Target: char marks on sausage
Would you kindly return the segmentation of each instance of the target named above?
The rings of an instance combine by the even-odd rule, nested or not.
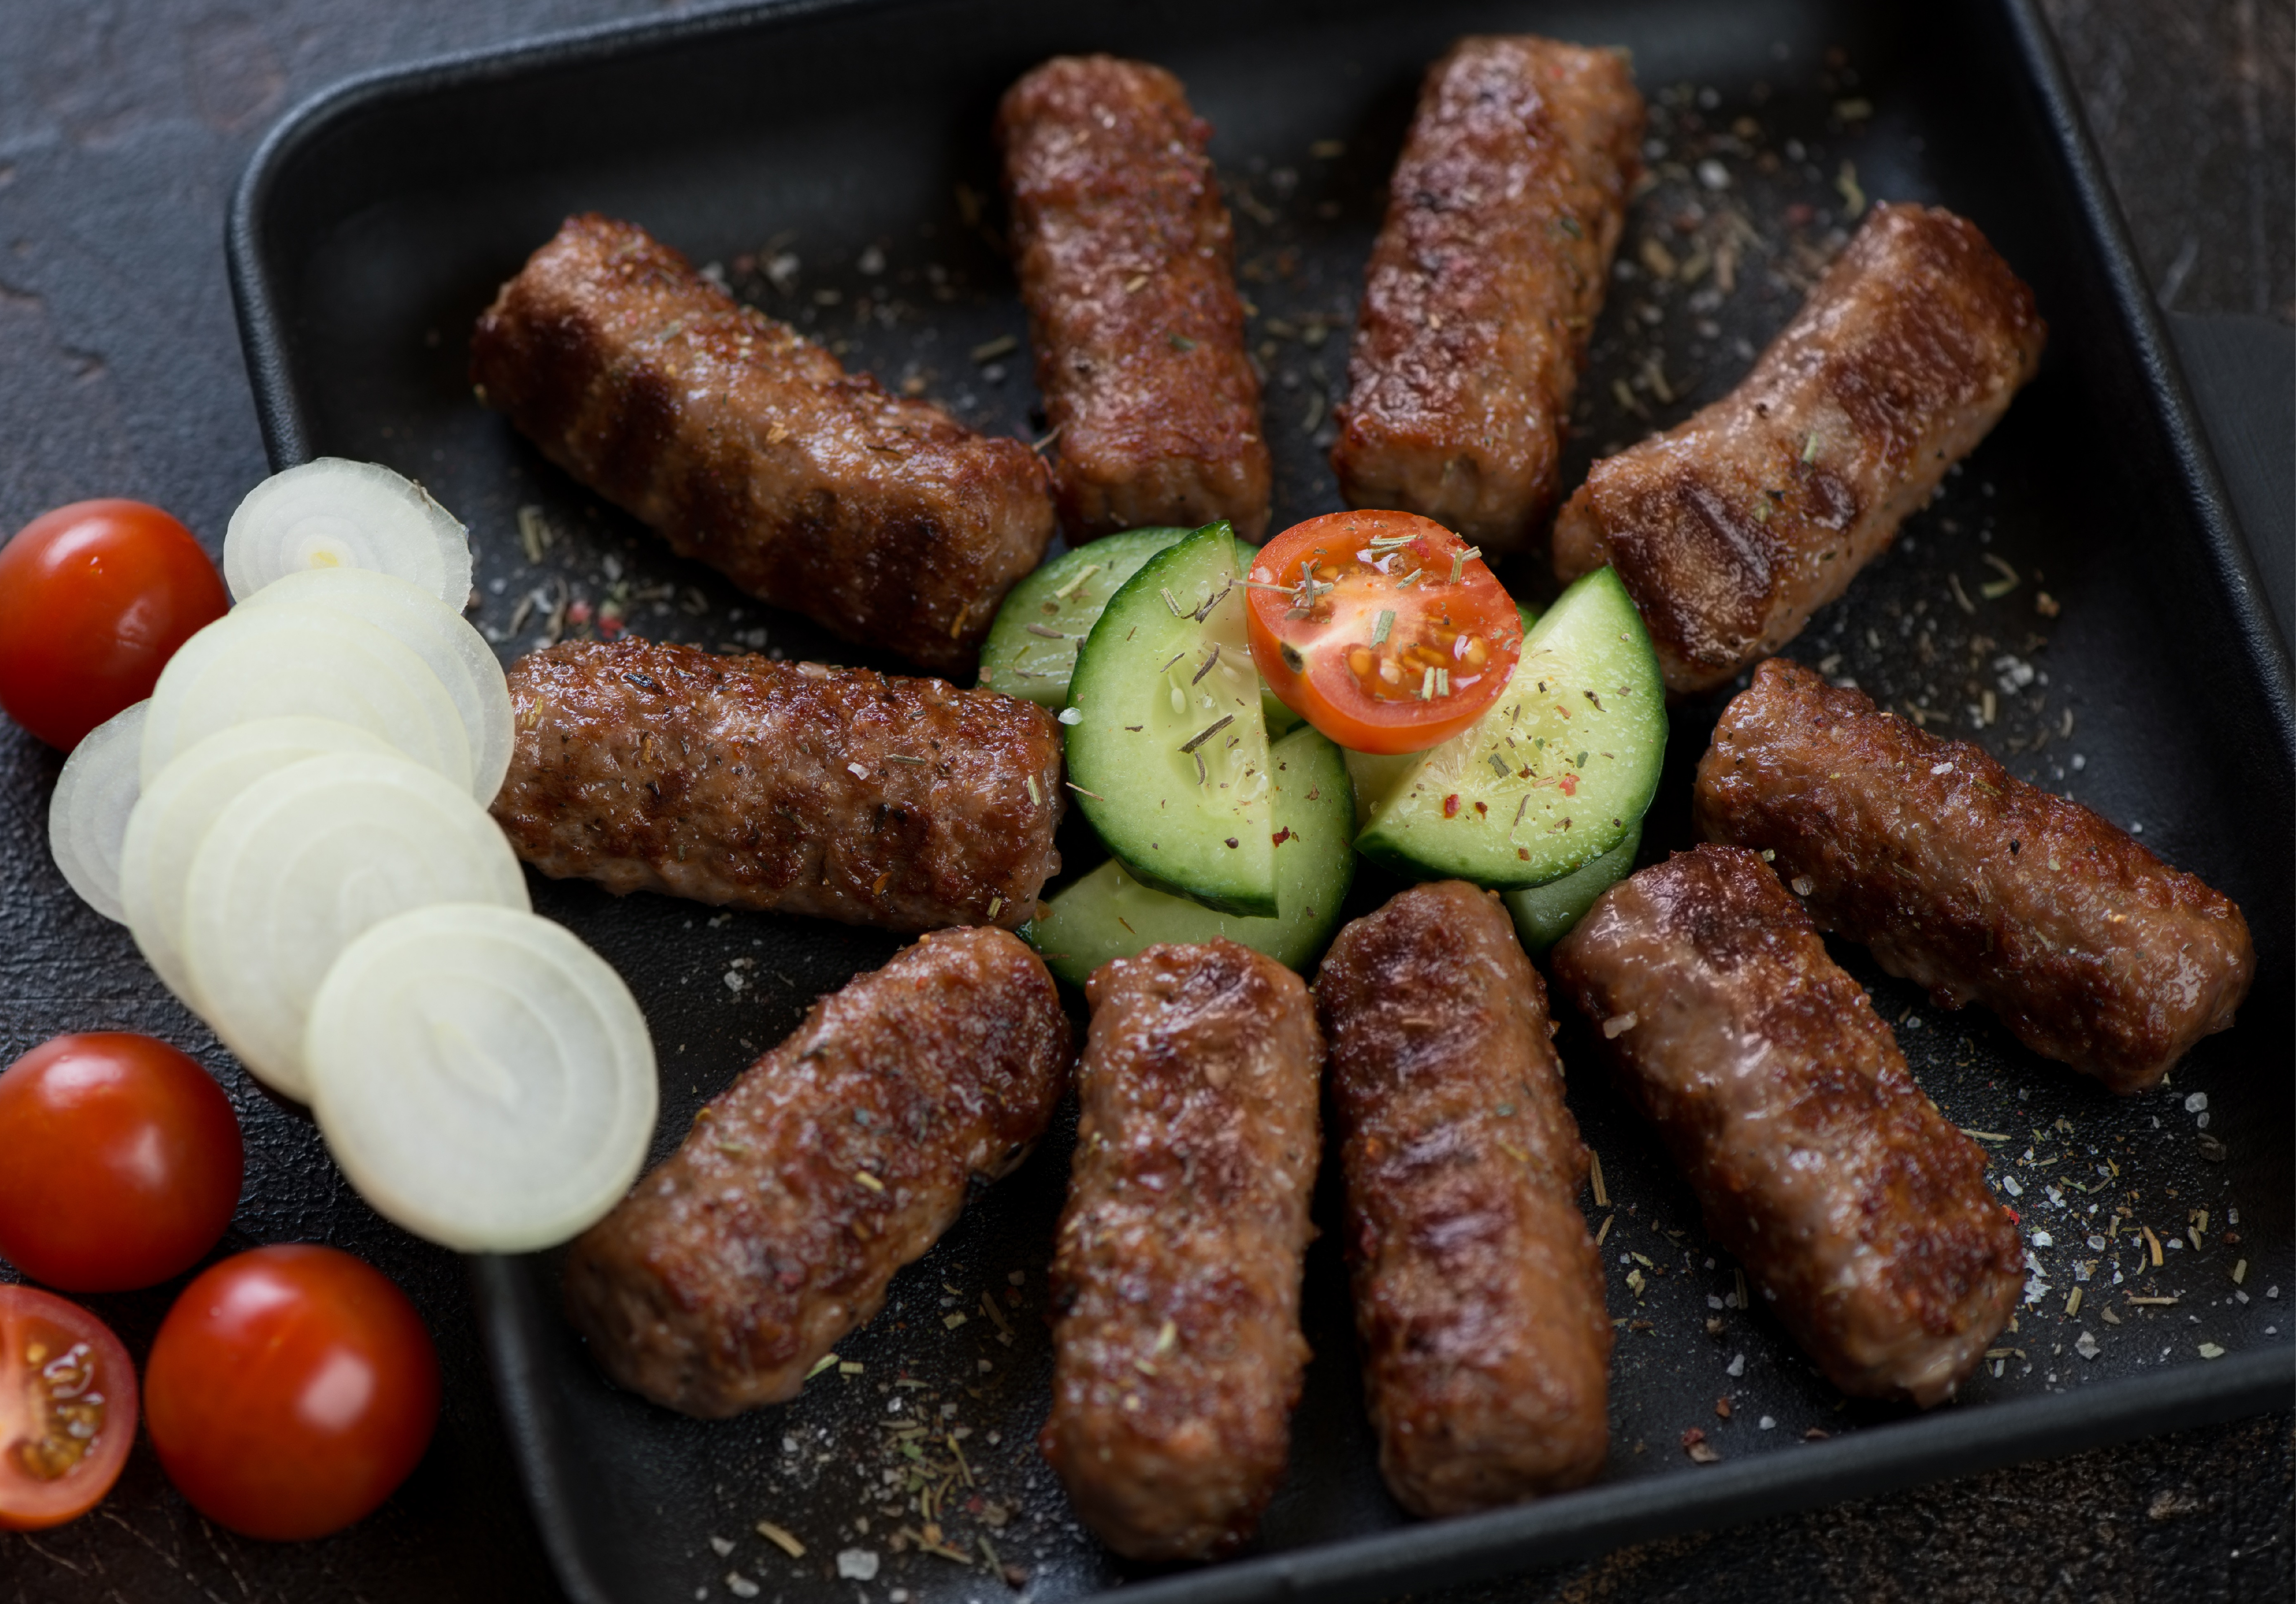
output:
[[[1496,555],[1517,550],[1536,534],[1556,496],[1561,435],[1636,177],[1645,110],[1623,55],[1527,36],[1464,37],[1429,70],[1390,187],[1388,216],[1373,250],[1332,462],[1349,506],[1414,511],[1445,525]]]
[[[1599,462],[1554,522],[1554,571],[1564,584],[1606,563],[1615,568],[1647,624],[1670,691],[1684,694],[1714,687],[1794,637],[1817,609],[1841,594],[1857,571],[1890,545],[1903,518],[1923,504],[1948,471],[1984,437],[2037,367],[2046,332],[2030,293],[1970,222],[1937,208],[1879,204],[1801,308],[1734,391],[1673,429]]]
[[[1259,382],[1244,352],[1244,313],[1232,276],[1233,230],[1206,148],[1211,133],[1169,71],[1146,63],[1097,55],[1054,58],[1022,78],[1005,94],[996,117],[1021,291],[1030,315],[1037,380],[1058,446],[1054,479],[1063,526],[1078,539],[1151,525],[1195,526],[1226,518],[1248,541],[1262,538],[1269,515],[1271,459],[1259,426]]]
[[[927,679],[749,656],[726,658],[686,646],[627,639],[613,643],[565,642],[521,658],[509,672],[516,734],[512,764],[492,808],[520,856],[552,878],[590,878],[618,894],[652,889],[721,905],[808,914],[905,932],[968,923],[1022,925],[1059,861],[1054,837],[1065,806],[1058,728],[1048,711],[1026,701]]]
[[[2229,1027],[2254,976],[2255,951],[2241,910],[2194,876],[2172,868],[2090,809],[2018,779],[1976,745],[1934,737],[1792,661],[1768,659],[1725,711],[1698,772],[1693,808],[1706,839],[1774,853],[1776,872],[1796,888],[1817,925],[1869,946],[1885,970],[1925,986],[1939,1007],[1983,1002],[2031,1050],[2131,1093],[2150,1087],[2203,1036]]]
[[[881,1308],[893,1272],[923,1254],[959,1216],[971,1180],[1005,1174],[1042,1135],[1067,1083],[1072,1038],[1053,982],[1039,959],[1007,931],[978,928],[933,933],[816,1004],[798,1029],[706,1108],[676,1155],[644,1178],[618,1209],[572,1244],[564,1274],[567,1310],[602,1366],[620,1384],[672,1409],[710,1419],[796,1396],[814,1363]]]
[[[1565,1101],[1544,988],[1496,895],[1455,881],[1414,887],[1340,931],[1315,985],[1347,1184],[1347,1240],[1369,1412],[1379,1435],[1382,1471],[1399,1502],[1423,1517],[1468,1513],[1583,1484],[1598,1476],[1607,1453],[1607,1378],[1612,1339],[1599,1258],[1576,1201],[1590,1163]]]
[[[1231,941],[1157,946],[1103,966],[1087,983],[1092,1024],[1078,1077],[1080,1113],[1070,1185],[1052,1272],[1055,1352],[1053,1409],[1037,1441],[1085,1523],[1116,1552],[1138,1560],[1201,1559],[1230,1551],[1248,1538],[1283,1476],[1308,1348],[1299,1329],[1300,1290],[1319,1146],[1318,1085],[1324,1052],[1307,988],[1291,970]]]
[[[1006,590],[1037,564],[1055,527],[1044,466],[1024,442],[976,435],[930,403],[888,395],[870,376],[848,374],[831,354],[693,272],[684,258],[635,226],[593,214],[571,217],[503,289],[476,326],[471,372],[482,395],[558,465],[661,533],[678,553],[709,562],[753,595],[807,615],[845,639],[890,649],[937,673],[968,670]]]
[[[1808,916],[1753,851],[1704,844],[1639,872],[1606,893],[1553,954],[1556,982],[1595,1025],[1627,1096],[1652,1122],[1701,1199],[1708,1232],[1742,1261],[1782,1322],[1836,1386],[1853,1395],[1907,1398],[1927,1407],[1951,1395],[2012,1314],[2024,1278],[2020,1234],[1987,1187],[1984,1153],[1923,1094],[1867,993],[1831,961]]]

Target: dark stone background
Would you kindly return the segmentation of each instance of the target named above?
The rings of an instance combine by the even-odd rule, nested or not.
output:
[[[228,192],[261,133],[291,104],[348,73],[534,34],[683,8],[643,0],[7,0],[0,4],[0,532],[60,502],[117,494],[164,504],[213,543],[243,490],[267,471],[232,322],[220,237]],[[2296,1590],[2296,1438],[2280,1414],[1736,1528],[1628,1548],[1599,1559],[1440,1595],[1447,1604],[1515,1600],[2285,1600]],[[440,1435],[423,1467],[383,1511],[335,1540],[283,1548],[235,1539],[193,1515],[140,1447],[113,1497],[91,1518],[37,1537],[0,1534],[0,1600],[546,1600],[556,1592],[506,1459],[456,1260],[381,1225],[340,1183],[310,1131],[232,1076],[250,1147],[248,1190],[226,1249],[266,1240],[325,1239],[363,1253],[409,1289],[437,1334],[448,1383]],[[2160,300],[2177,312],[2258,318],[2179,328],[2190,360],[2281,363],[2296,303],[2296,10],[2291,0],[2045,0]],[[0,939],[0,1062],[63,1028],[136,1027],[193,1044],[206,1034],[170,1002],[155,1002],[127,938],[68,898],[46,859],[44,813],[58,760],[12,727],[0,726],[0,929],[37,936]],[[176,1289],[94,1301],[140,1356]],[[2292,449],[2283,426],[2247,446],[2284,487]],[[27,955],[60,949],[86,955],[62,970]],[[2219,434],[2258,427],[2245,412],[2210,420]]]

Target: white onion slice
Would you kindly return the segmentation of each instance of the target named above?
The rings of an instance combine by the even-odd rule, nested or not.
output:
[[[374,926],[342,952],[312,1004],[305,1051],[316,1119],[345,1176],[380,1213],[418,1235],[459,1251],[523,1252],[562,1242],[594,1223],[625,1196],[645,1160],[659,1109],[655,1055],[644,1018],[614,969],[560,925],[500,907],[446,904],[406,912]]]
[[[206,1011],[193,986],[184,945],[184,917],[191,863],[208,831],[258,780],[310,757],[350,753],[396,756],[395,748],[367,732],[335,720],[300,716],[262,719],[233,727],[205,739],[168,764],[133,806],[119,859],[122,914],[141,951],[164,984],[197,1013]]]
[[[459,713],[439,680],[414,651],[375,626],[329,611],[284,607],[237,610],[189,638],[168,662],[154,690],[144,733],[141,773],[152,781],[171,758],[212,733],[241,723],[288,714],[339,719],[380,736],[399,751],[467,790],[471,783],[471,749]]]
[[[509,767],[513,740],[512,703],[504,670],[485,638],[462,616],[421,587],[395,576],[365,569],[323,569],[291,574],[266,587],[244,605],[254,610],[285,605],[338,612],[379,627],[419,655],[445,687],[462,718],[472,753],[473,795],[483,803],[491,803]]]
[[[52,855],[69,885],[87,904],[107,919],[126,922],[120,895],[121,850],[129,816],[140,794],[140,751],[149,700],[135,703],[88,732],[66,759],[52,797],[48,820]]]
[[[466,605],[472,584],[472,561],[465,528],[418,484],[378,463],[321,457],[269,478],[245,496],[229,521],[224,548],[224,573],[234,600],[243,601],[285,575],[309,569],[362,568],[394,574],[420,586],[458,612]]]
[[[277,771],[210,828],[193,858],[183,933],[193,988],[209,1024],[258,1078],[287,1095],[308,1101],[301,1049],[309,1005],[336,957],[357,936],[396,913],[443,902],[484,902],[524,910],[529,904],[524,876],[500,828],[465,790],[401,757],[345,755],[308,758]]]

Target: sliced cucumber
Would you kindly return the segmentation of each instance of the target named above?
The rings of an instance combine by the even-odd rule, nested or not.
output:
[[[1069,700],[1067,765],[1082,809],[1112,853],[1139,881],[1223,912],[1257,917],[1277,915],[1268,749],[1261,711],[1262,683],[1250,657],[1246,632],[1243,568],[1232,528],[1224,522],[1206,527],[1151,558],[1111,598],[1078,654]]]
[[[1114,593],[1152,557],[1194,532],[1179,527],[1155,527],[1111,535],[1064,553],[1024,577],[1009,592],[981,648],[979,687],[1059,708],[1065,704],[1077,653]]]
[[[1475,726],[1420,756],[1408,771],[1388,777],[1357,839],[1358,851],[1402,872],[1421,879],[1459,878],[1497,888],[1538,886],[1561,878],[1612,850],[1645,811],[1656,788],[1667,740],[1663,684],[1648,635],[1625,587],[1604,568],[1575,581],[1531,629],[1506,691]]]
[[[1354,792],[1357,829],[1366,826],[1375,807],[1391,795],[1415,770],[1423,753],[1384,755],[1347,750],[1345,757]],[[1527,637],[1540,615],[1537,606],[1516,600],[1515,605]]]
[[[1303,726],[1271,747],[1278,916],[1266,919],[1223,913],[1144,886],[1112,858],[1052,898],[1048,912],[1022,931],[1056,976],[1079,986],[1102,964],[1159,943],[1199,943],[1224,936],[1302,971],[1327,944],[1354,875],[1353,807],[1347,772],[1340,749],[1318,732]]]
[[[1625,838],[1610,851],[1561,879],[1541,886],[1505,892],[1502,898],[1514,921],[1521,944],[1532,956],[1540,956],[1571,930],[1603,893],[1631,873],[1641,837],[1641,820],[1632,822]]]

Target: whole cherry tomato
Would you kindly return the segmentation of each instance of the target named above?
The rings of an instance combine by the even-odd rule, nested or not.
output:
[[[1270,540],[1251,561],[1247,625],[1253,660],[1277,699],[1340,745],[1364,753],[1392,755],[1424,750],[1470,726],[1497,700],[1520,656],[1523,631],[1516,608],[1485,564],[1457,536],[1422,516],[1395,511],[1367,511],[1325,515],[1295,526]]]
[[[125,1349],[100,1319],[72,1303],[32,1288],[0,1283],[0,1529],[37,1530],[75,1518],[96,1504],[116,1482],[135,1435],[137,1389],[135,1371]]]
[[[187,1270],[213,1247],[233,1218],[243,1175],[243,1150],[236,1117],[223,1092],[193,1059],[149,1036],[124,1032],[60,1035],[21,1057],[0,1079],[0,1253],[34,1281],[75,1292],[124,1290],[152,1285]]]
[[[0,549],[0,706],[19,724],[49,745],[69,751],[92,728],[150,694],[162,667],[186,638],[228,610],[228,596],[212,562],[185,527],[155,506],[109,498],[70,503],[36,518]]]
[[[434,1345],[413,1305],[392,1282],[360,1260],[329,1247],[305,1244],[261,1248],[211,1266],[185,1289],[158,1331],[145,1371],[146,1428],[165,1471],[193,1505],[216,1522],[249,1536],[284,1542],[323,1536],[354,1523],[379,1506],[414,1469],[430,1441],[439,1408],[439,1379]]]

